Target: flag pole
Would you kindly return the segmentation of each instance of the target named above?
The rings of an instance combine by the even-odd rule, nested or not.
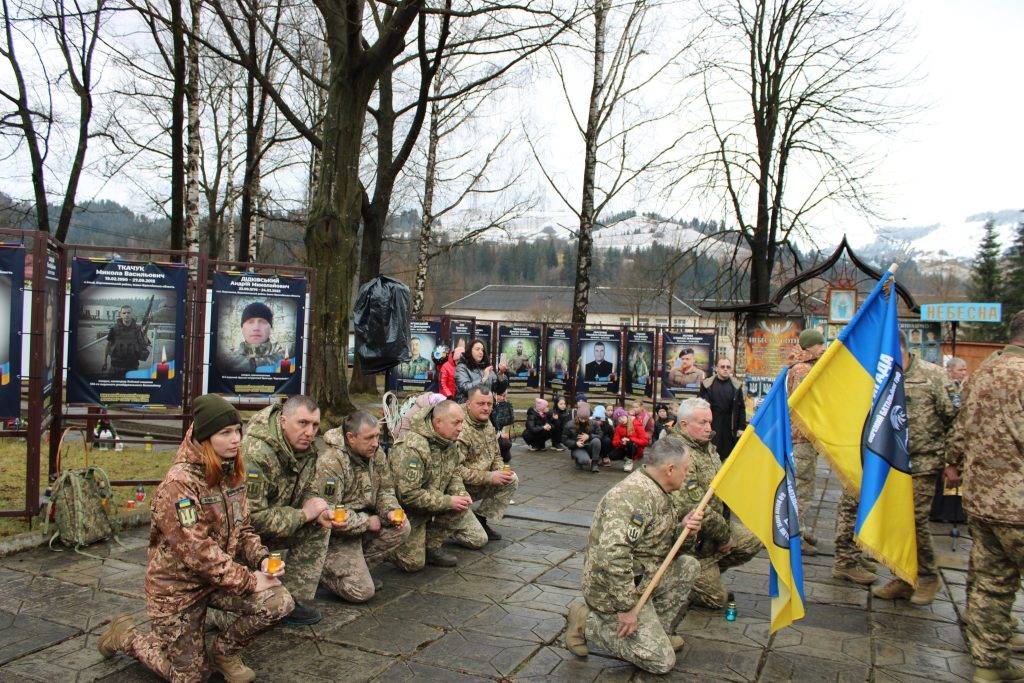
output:
[[[649,599],[673,560],[690,534],[690,529],[685,527],[652,579],[648,584],[637,604],[630,612],[633,616],[638,617],[642,608]],[[714,494],[714,490],[709,488],[701,500],[691,513],[697,511],[703,512]]]

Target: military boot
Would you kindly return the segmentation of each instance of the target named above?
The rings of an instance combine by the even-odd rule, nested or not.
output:
[[[816,546],[811,542],[805,538],[801,542],[801,554],[804,556],[817,556],[817,551]]]
[[[1011,651],[1017,653],[1024,652],[1024,634],[1019,633],[1015,633],[1011,638],[1009,645]]]
[[[299,626],[303,626],[316,624],[322,620],[322,615],[320,611],[314,607],[299,601],[295,600],[295,605],[293,610],[284,620],[285,625]]]
[[[439,548],[426,551],[426,563],[432,565],[442,567],[456,567],[458,562],[456,556],[446,552]]]
[[[861,585],[870,585],[879,578],[874,572],[869,571],[859,564],[855,563],[847,565],[834,565],[832,573],[833,578],[849,581]]]
[[[899,579],[893,579],[883,586],[876,587],[872,588],[872,594],[877,598],[888,600],[906,600],[911,598],[915,593],[913,587],[908,583]]]
[[[910,599],[912,604],[922,606],[930,604],[934,601],[936,595],[940,588],[940,583],[938,577],[930,577],[925,579],[920,580],[917,588],[913,593]]]
[[[488,541],[497,541],[502,539],[501,534],[489,527],[486,518],[474,512],[475,516],[487,535]]]
[[[587,656],[589,653],[586,643],[585,630],[585,625],[589,610],[584,602],[577,602],[570,607],[567,617],[567,627],[565,635],[565,648],[575,655],[580,656]]]
[[[671,644],[674,651],[678,652],[683,648],[685,644],[685,640],[683,636],[677,635],[669,635],[669,639]]]
[[[1024,667],[1009,663],[1001,668],[990,668],[976,667],[972,679],[974,683],[1007,682],[1024,683]]]
[[[230,656],[218,654],[211,654],[211,660],[212,668],[221,674],[227,683],[250,683],[255,680],[256,676],[255,672],[250,667],[246,666],[239,655]]]
[[[130,637],[134,635],[133,621],[129,614],[125,613],[116,616],[98,642],[97,647],[101,655],[105,658],[110,658],[118,652],[124,652]]]

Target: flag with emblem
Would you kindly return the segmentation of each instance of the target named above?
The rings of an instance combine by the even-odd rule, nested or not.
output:
[[[820,453],[829,459],[849,491],[860,496],[855,532],[856,541],[903,580],[916,585],[917,561],[912,482],[907,445],[907,418],[904,391],[904,372],[899,342],[897,298],[894,273],[886,272],[851,320],[789,398],[792,419]]]
[[[803,574],[799,522],[796,506],[795,477],[789,416],[786,401],[786,375],[789,369],[784,369],[776,379],[771,389],[730,455],[722,465],[710,487],[721,500],[766,547],[770,561],[768,588],[772,600],[770,629],[774,632],[804,617]]]

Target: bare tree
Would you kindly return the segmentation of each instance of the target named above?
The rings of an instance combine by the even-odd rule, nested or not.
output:
[[[9,105],[0,116],[0,129],[8,148],[7,156],[15,156],[24,146],[29,158],[37,230],[50,232],[48,175],[53,140],[65,136],[60,122],[63,118],[64,82],[70,87],[73,102],[77,104],[77,112],[68,118],[77,128],[66,135],[76,141],[71,151],[67,179],[59,198],[61,206],[54,233],[58,240],[66,240],[75,207],[75,202],[90,140],[95,82],[94,63],[101,27],[107,12],[106,0],[82,3],[77,0],[46,0],[14,4],[9,0],[2,0],[4,36],[0,54],[11,70],[15,81],[0,86],[0,95]],[[54,74],[45,55],[48,46],[56,47],[60,57]]]
[[[577,253],[572,322],[585,325],[589,301],[594,231],[599,217],[616,197],[627,188],[636,188],[641,179],[648,181],[674,167],[680,146],[689,133],[666,125],[674,116],[675,108],[652,106],[647,97],[652,87],[664,84],[694,43],[694,37],[676,34],[671,46],[663,50],[652,47],[658,33],[657,24],[665,22],[663,8],[654,0],[634,0],[613,4],[608,0],[597,0],[591,9],[592,28],[580,32],[580,49],[586,56],[590,89],[585,116],[579,116],[571,94],[573,76],[559,52],[549,52],[583,146],[583,165],[579,201],[571,200],[542,159],[531,139],[531,148],[543,174],[559,197],[577,216]]]
[[[888,133],[911,111],[894,93],[907,83],[886,62],[903,38],[900,14],[864,0],[721,0],[702,7],[711,28],[706,47],[703,99],[708,115],[703,131],[706,142],[694,165],[701,173],[707,195],[725,199],[733,225],[723,232],[740,238],[751,254],[739,267],[750,271],[749,302],[768,302],[773,272],[784,251],[798,263],[800,257],[793,246],[796,236],[814,240],[810,226],[818,211],[832,204],[872,214],[875,193],[869,182],[874,158],[865,149],[866,136]]]

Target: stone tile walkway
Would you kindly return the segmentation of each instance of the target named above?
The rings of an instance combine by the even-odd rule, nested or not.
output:
[[[517,446],[513,462],[522,484],[510,517],[497,527],[505,537],[480,551],[454,549],[461,563],[454,571],[431,567],[409,576],[386,564],[375,573],[385,584],[384,590],[366,605],[352,606],[322,595],[323,622],[309,628],[280,627],[259,638],[244,654],[263,680],[284,683],[294,681],[643,681],[654,678],[618,661],[592,655],[582,660],[571,655],[560,645],[568,605],[579,596],[580,574],[590,516],[604,492],[624,475],[616,470],[594,474],[574,470],[564,452],[531,453]],[[806,560],[807,618],[771,637],[768,632],[767,561],[763,556],[725,575],[738,603],[738,621],[728,623],[720,613],[691,609],[678,630],[688,639],[669,680],[772,681],[969,681],[971,664],[965,652],[961,626],[969,539],[962,538],[953,552],[947,525],[933,525],[942,566],[943,588],[934,605],[924,608],[873,599],[865,589],[831,579],[831,556],[824,554]],[[156,678],[128,658],[101,659],[94,644],[113,615],[128,610],[145,627],[143,582],[147,529],[138,529],[120,540],[126,545],[92,548],[97,557],[39,549],[0,560],[0,681],[152,681]],[[829,554],[839,488],[826,469],[819,468],[819,504],[812,512],[822,550]]]

